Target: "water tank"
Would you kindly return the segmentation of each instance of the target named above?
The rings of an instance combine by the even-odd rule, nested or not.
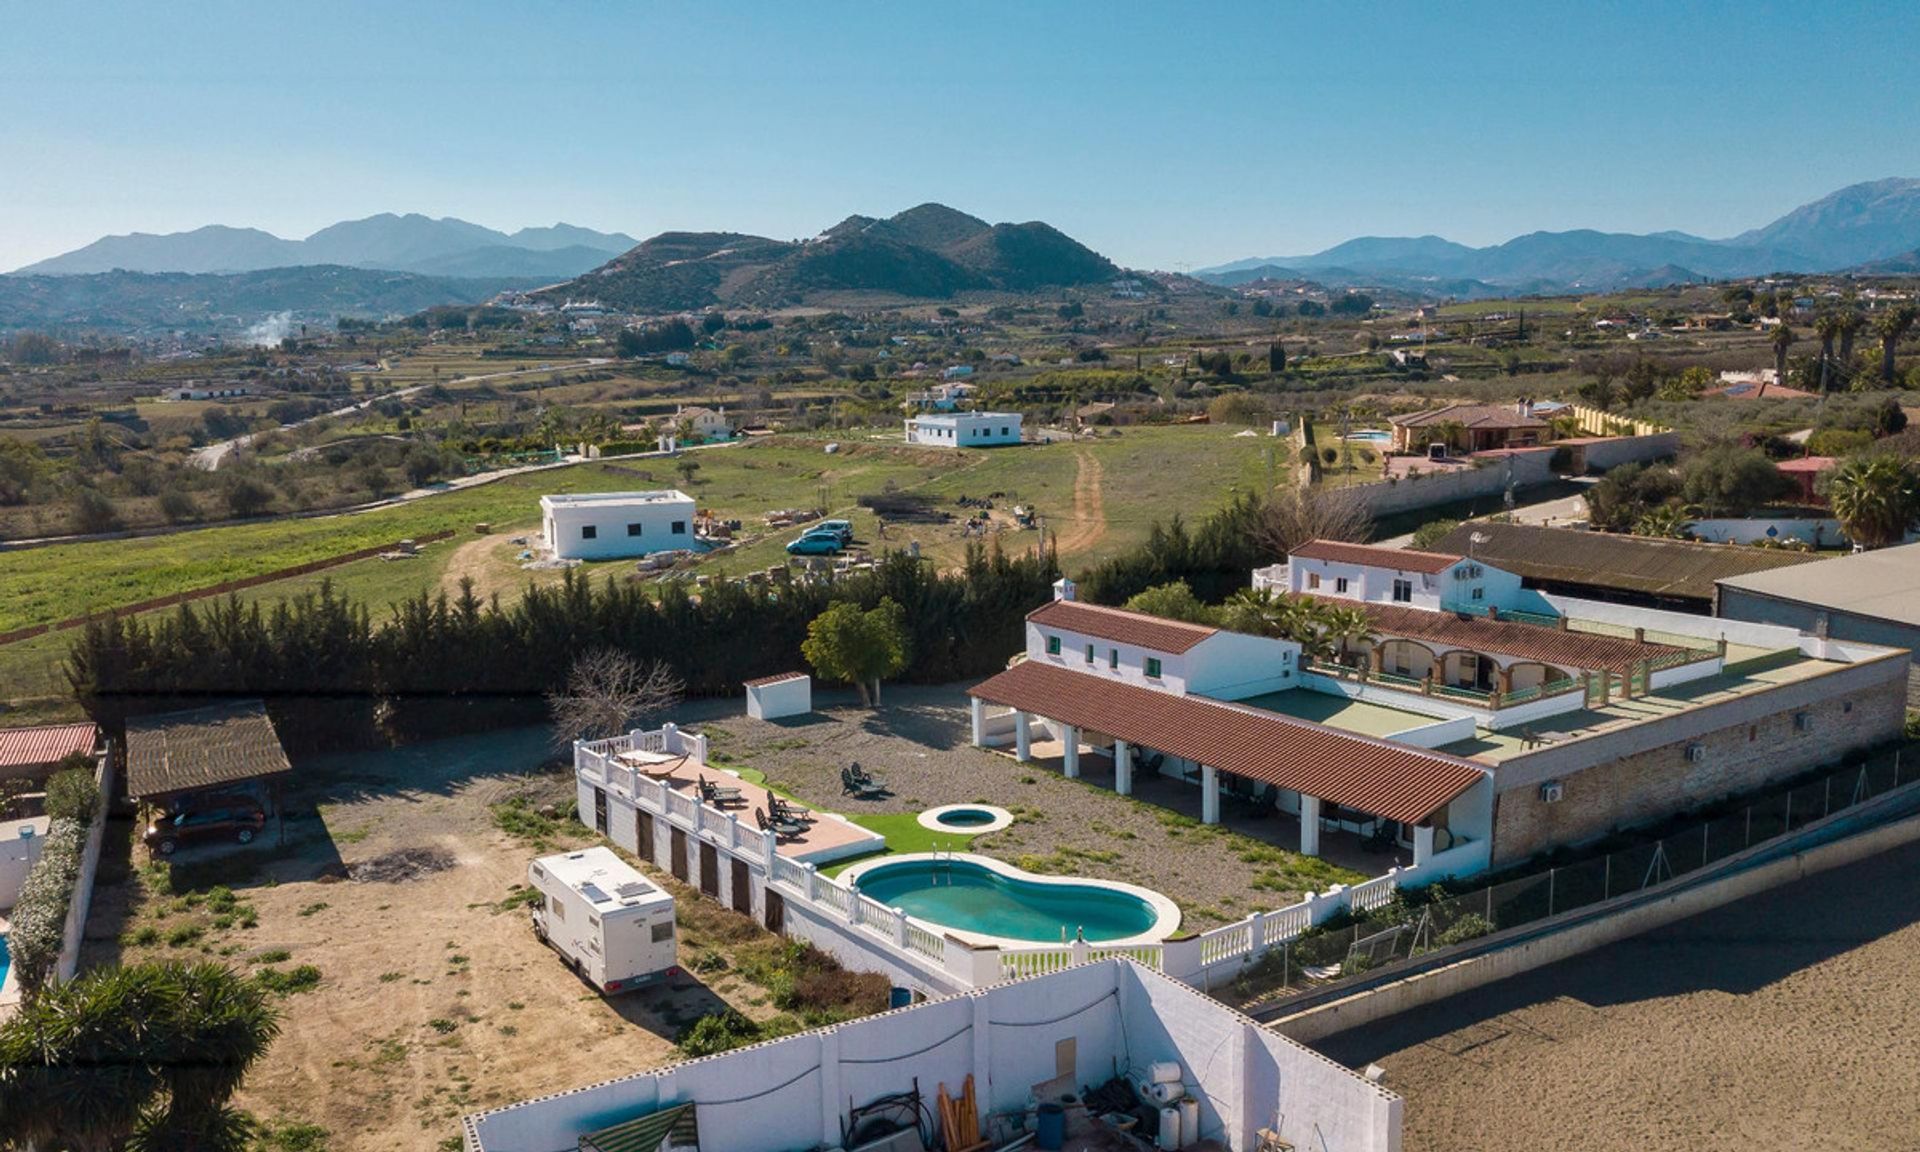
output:
[[[1200,1123],[1199,1101],[1190,1095],[1181,1099],[1178,1104],[1181,1120],[1182,1133],[1188,1138],[1189,1142],[1197,1142]]]
[[[1035,1143],[1038,1148],[1044,1150],[1057,1150],[1063,1148],[1065,1136],[1065,1109],[1060,1103],[1046,1102],[1038,1105]]]
[[[1178,1108],[1170,1106],[1161,1109],[1159,1113],[1159,1123],[1156,1146],[1164,1152],[1174,1152],[1181,1147],[1181,1127],[1180,1112]]]

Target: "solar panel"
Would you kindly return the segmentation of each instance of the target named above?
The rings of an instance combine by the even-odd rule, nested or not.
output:
[[[582,894],[592,903],[596,904],[606,902],[609,898],[604,891],[592,882],[586,882],[581,889]]]
[[[623,899],[631,899],[649,894],[652,890],[651,885],[643,882],[629,881],[619,885],[616,891],[618,896]]]

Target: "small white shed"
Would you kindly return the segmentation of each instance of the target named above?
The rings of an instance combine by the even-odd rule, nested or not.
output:
[[[801,672],[789,672],[745,682],[748,715],[754,719],[769,720],[805,714],[811,711],[811,680],[808,674]]]

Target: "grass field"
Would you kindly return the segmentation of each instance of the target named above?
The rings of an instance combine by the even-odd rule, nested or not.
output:
[[[822,438],[790,436],[693,454],[700,467],[687,487],[703,507],[756,528],[766,510],[819,503],[854,520],[859,537],[877,548],[904,548],[914,541],[938,563],[956,563],[966,547],[959,524],[892,526],[882,538],[876,521],[855,501],[888,488],[926,492],[951,511],[954,497],[1002,492],[998,510],[1023,501],[1037,508],[1070,570],[1144,540],[1153,522],[1181,513],[1194,520],[1226,502],[1234,489],[1254,490],[1286,474],[1278,443],[1211,426],[1136,428],[1102,440],[975,452],[906,448],[898,443],[842,437],[839,452],[827,456]],[[470,566],[483,589],[508,595],[535,576],[518,572],[506,535],[537,528],[539,494],[682,486],[671,460],[641,459],[545,470],[364,513],[240,526],[216,526],[162,537],[69,544],[0,554],[0,631],[67,619],[448,528],[458,535],[406,561],[366,560],[245,590],[241,599],[272,602],[331,581],[341,592],[371,605],[377,621],[391,603],[453,581]],[[22,701],[58,692],[57,668],[74,634],[68,631],[0,647],[0,697]],[[779,564],[792,531],[760,532],[758,538],[702,564],[701,570],[724,575]],[[1008,530],[999,537],[1010,550],[1038,545],[1040,532]],[[471,533],[477,522],[492,525],[495,545]],[[626,561],[589,566],[590,570],[626,570]]]

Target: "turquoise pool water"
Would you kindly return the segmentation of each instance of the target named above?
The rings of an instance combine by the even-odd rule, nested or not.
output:
[[[1351,433],[1344,439],[1358,442],[1381,443],[1390,443],[1392,439],[1392,433],[1388,431],[1374,430],[1368,430]]]
[[[10,962],[7,944],[7,938],[5,934],[0,934],[0,986],[4,986],[9,968]]]
[[[1145,934],[1154,928],[1159,917],[1148,901],[1126,892],[1085,884],[1043,884],[1010,877],[968,861],[918,860],[877,866],[862,873],[857,880],[861,893],[920,919],[967,932],[1053,944],[1082,931],[1088,941],[1116,940]]]
[[[996,816],[994,812],[976,808],[952,809],[933,818],[940,824],[956,827],[975,827],[995,822]]]

